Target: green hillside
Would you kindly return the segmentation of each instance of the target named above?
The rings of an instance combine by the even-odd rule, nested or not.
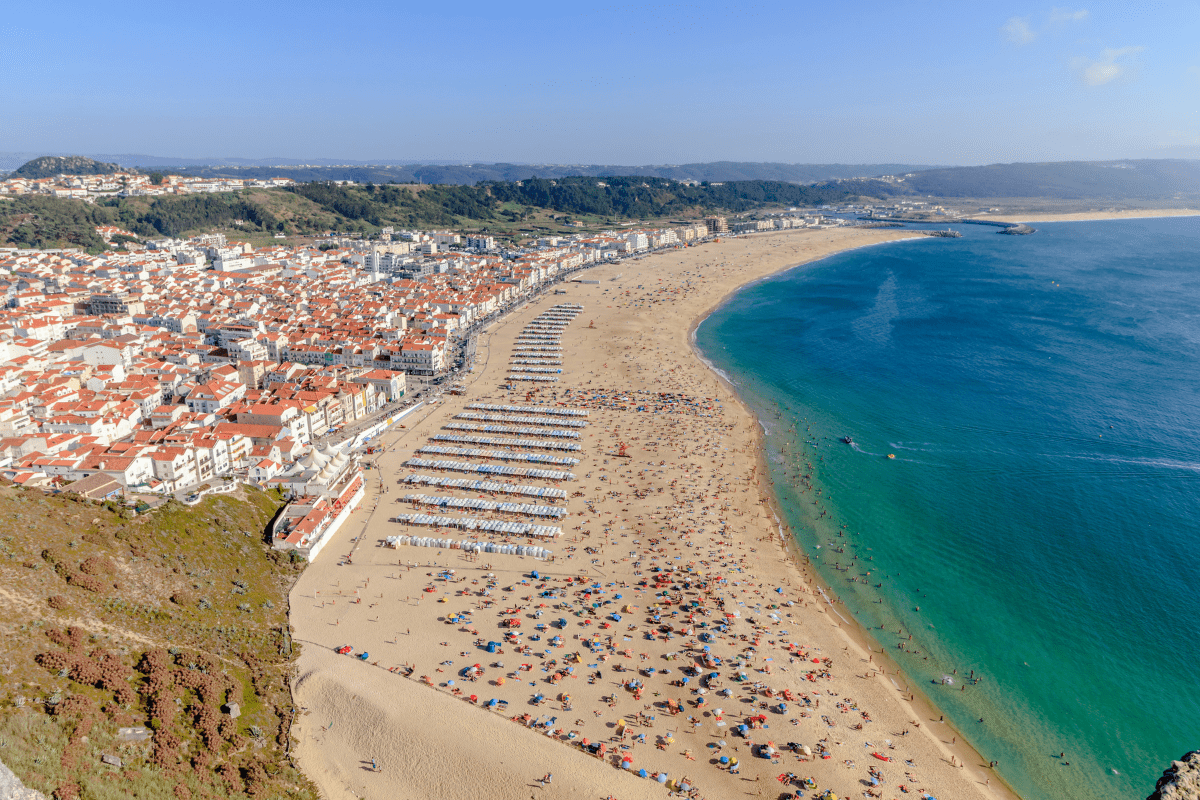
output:
[[[592,225],[608,225],[630,220],[653,220],[788,206],[838,202],[862,196],[884,196],[890,185],[874,181],[845,181],[805,186],[778,181],[738,181],[695,185],[661,178],[576,177],[459,185],[340,185],[332,183],[300,184],[285,190],[251,189],[238,192],[176,196],[107,198],[92,202],[27,195],[0,202],[0,239],[10,245],[45,248],[76,246],[97,253],[106,247],[94,232],[95,225],[117,225],[143,238],[176,237],[214,230],[240,235],[284,233],[306,235],[330,231],[371,233],[384,226],[486,230],[500,235],[528,233],[520,226],[558,215],[584,219]]]
[[[0,488],[0,516],[9,522],[0,538],[0,734],[3,761],[28,786],[60,799],[315,797],[313,789],[287,759],[292,711],[287,679],[294,654],[287,619],[287,592],[301,566],[269,549],[262,533],[280,504],[274,496],[246,487],[237,495],[212,497],[192,509],[174,502],[141,516],[109,506],[9,486]],[[118,729],[141,727],[151,732],[148,742],[122,741]],[[223,711],[227,703],[239,703],[242,714],[236,719]],[[119,758],[120,767],[101,762],[101,755]]]
[[[21,177],[29,179],[37,179],[51,177],[61,174],[74,175],[99,175],[135,171],[124,169],[118,164],[101,162],[82,156],[43,156],[27,162],[15,170],[9,177]]]
[[[42,249],[78,247],[94,254],[107,248],[95,230],[96,226],[115,224],[118,216],[107,209],[76,200],[61,199],[37,195],[24,195],[8,200],[0,200],[0,241],[9,246]]]
[[[713,213],[739,212],[771,207],[832,203],[885,191],[888,185],[872,181],[848,181],[808,186],[774,181],[742,181],[694,185],[661,178],[643,177],[577,177],[486,182],[474,186],[444,185],[418,187],[385,185],[346,186],[328,183],[303,184],[287,189],[348,220],[373,226],[393,224],[408,226],[471,226],[487,228],[510,223],[547,211],[613,223],[634,219],[647,220]]]

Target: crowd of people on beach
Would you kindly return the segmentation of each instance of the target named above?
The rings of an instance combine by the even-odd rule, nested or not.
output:
[[[907,727],[881,730],[876,710],[849,688],[853,679],[886,680],[874,657],[849,644],[834,647],[825,629],[841,624],[827,598],[789,564],[755,464],[753,424],[728,417],[711,378],[684,366],[684,355],[632,336],[603,333],[611,357],[629,377],[654,370],[654,388],[617,382],[615,363],[574,366],[568,351],[561,384],[485,391],[445,403],[444,418],[469,401],[589,410],[575,481],[543,481],[569,493],[562,503],[571,514],[550,560],[490,554],[486,565],[462,550],[393,551],[368,545],[334,584],[325,586],[312,612],[339,625],[349,615],[380,621],[372,640],[353,644],[377,654],[368,663],[503,716],[521,727],[690,798],[726,796],[730,780],[750,781],[760,794],[772,779],[797,797],[829,793],[882,797],[883,786],[921,796],[922,786]],[[377,497],[406,474],[401,465],[416,442],[377,458]],[[643,299],[649,307],[692,288],[679,284],[648,289]],[[584,327],[565,342],[571,352],[601,333]],[[496,534],[493,541],[524,544],[525,540]]]

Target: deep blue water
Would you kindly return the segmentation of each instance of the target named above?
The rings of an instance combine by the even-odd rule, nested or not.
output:
[[[961,225],[962,239],[926,239],[865,248],[801,267],[744,289],[698,328],[697,345],[731,379],[765,424],[776,492],[797,540],[858,618],[981,752],[1029,800],[1144,798],[1170,761],[1200,746],[1200,219],[1181,219],[1045,224],[1032,236],[1001,236],[989,227]],[[972,669],[984,679],[960,689]],[[916,654],[895,649],[902,639]]]

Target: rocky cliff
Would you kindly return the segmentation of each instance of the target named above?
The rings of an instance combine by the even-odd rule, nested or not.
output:
[[[1148,800],[1200,800],[1200,750],[1187,753],[1180,760],[1174,761],[1158,781],[1154,792],[1149,796]]]
[[[35,790],[25,787],[21,780],[4,764],[0,762],[0,800],[47,800],[43,794]]]

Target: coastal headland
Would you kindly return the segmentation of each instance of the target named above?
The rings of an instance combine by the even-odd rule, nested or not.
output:
[[[779,796],[781,792],[832,790],[837,796],[1012,798],[999,776],[907,681],[783,539],[760,449],[759,423],[691,348],[691,330],[726,297],[749,282],[844,250],[914,237],[911,230],[825,228],[739,238],[598,267],[507,315],[481,336],[475,368],[461,395],[449,395],[386,435],[373,462],[366,499],[291,592],[291,622],[303,648],[295,681],[297,761],[328,798],[526,798],[665,798],[671,789],[706,798]],[[565,498],[533,501],[565,509],[568,515],[553,523],[509,514],[504,519],[562,528],[562,536],[539,542],[511,533],[416,526],[395,518],[427,511],[412,495],[484,502],[466,511],[473,519],[501,519],[491,502],[524,502],[505,493],[407,483],[408,476],[460,478],[464,475],[408,463],[412,458],[481,461],[496,453],[417,455],[436,436],[467,434],[479,404],[587,410],[563,436],[578,444],[569,478],[520,477],[510,483],[562,490]],[[519,336],[535,318],[574,316],[557,337],[558,381],[512,381]],[[548,547],[552,558],[385,544],[398,534]],[[426,513],[457,519],[457,510],[443,506]],[[562,303],[583,306],[576,314],[551,310]],[[363,659],[334,652],[347,644]]]

